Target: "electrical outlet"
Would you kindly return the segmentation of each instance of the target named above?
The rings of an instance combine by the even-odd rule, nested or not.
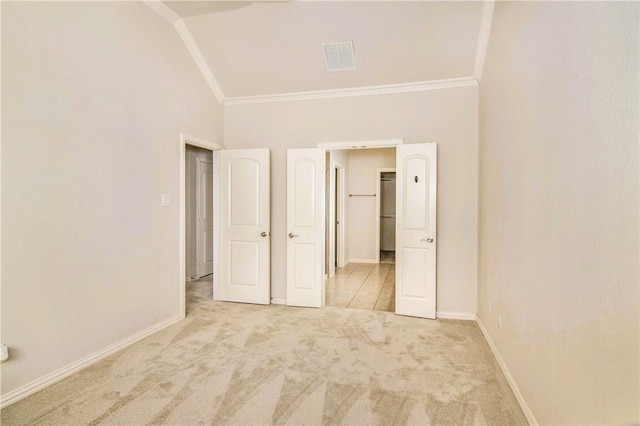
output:
[[[6,344],[4,343],[3,342],[0,346],[0,362],[4,362],[4,361],[8,360],[9,356],[8,348]]]

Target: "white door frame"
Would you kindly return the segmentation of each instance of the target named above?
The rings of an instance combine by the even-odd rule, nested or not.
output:
[[[345,191],[345,178],[344,180],[345,167],[342,163],[332,160],[330,161],[330,177],[329,214],[329,270],[328,272],[329,278],[335,277],[336,263],[339,268],[345,266],[344,254],[345,240],[344,230],[345,206],[346,200],[344,199]],[[337,236],[339,237],[336,242],[336,228],[338,229]],[[340,200],[336,209],[336,199]]]
[[[384,140],[375,140],[353,141],[321,142],[317,144],[317,148],[322,148],[326,150],[334,150],[357,149],[389,148],[394,148],[398,145],[403,144],[403,139],[386,139]]]
[[[396,172],[396,168],[376,168],[376,215],[375,246],[376,254],[375,258],[377,263],[380,263],[380,224],[381,202],[381,177],[382,173],[387,172]]]
[[[337,191],[337,196],[341,203],[339,206],[338,213],[339,227],[338,225],[339,237],[337,243],[337,249],[336,258],[338,267],[342,267],[346,266],[346,207],[347,203],[346,194],[346,168],[342,164],[338,169],[338,183],[336,187]]]
[[[186,169],[185,165],[186,149],[186,144],[210,150],[213,152],[214,175],[214,186],[213,206],[214,218],[213,248],[214,258],[214,273],[213,280],[214,300],[216,295],[215,293],[217,288],[215,271],[219,269],[217,263],[217,255],[219,244],[219,224],[217,219],[218,203],[218,193],[215,184],[218,180],[218,167],[214,167],[217,163],[218,150],[226,148],[222,144],[193,136],[180,132],[179,157],[180,195],[179,218],[179,279],[178,277],[179,287],[180,315],[183,320],[186,315],[186,276],[185,278],[186,264],[185,254],[186,218],[185,212],[186,206]]]
[[[317,144],[317,148],[322,148],[328,151],[338,150],[361,149],[394,148],[404,143],[403,139],[400,138],[396,139],[373,140],[355,141],[321,142]],[[345,181],[343,177],[342,182],[342,206],[340,214],[342,214],[341,222],[341,237],[339,242],[338,255],[338,266],[345,266],[345,246],[346,242],[344,225],[345,213],[346,197],[344,185]],[[377,243],[377,260],[379,263],[379,207],[379,197],[377,197],[377,205],[378,213],[376,217],[377,222],[376,231],[377,235],[376,239]],[[330,257],[330,272],[334,265]],[[378,180],[378,193],[380,192],[379,185],[379,177]],[[332,171],[335,163],[331,162]],[[330,195],[330,203],[332,199]],[[331,238],[331,230],[330,232],[330,240]]]

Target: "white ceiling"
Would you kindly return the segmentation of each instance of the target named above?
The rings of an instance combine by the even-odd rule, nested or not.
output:
[[[230,98],[393,85],[468,77],[473,76],[483,18],[483,2],[356,1],[218,2],[166,1],[166,5],[181,18],[225,97]],[[357,70],[331,73],[326,71],[321,43],[353,39]]]

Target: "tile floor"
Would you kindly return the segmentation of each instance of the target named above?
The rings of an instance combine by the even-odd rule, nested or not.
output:
[[[328,281],[326,287],[325,302],[326,306],[395,312],[395,267],[393,263],[370,264],[350,263],[345,268],[336,268],[336,275]],[[202,301],[212,299],[212,274],[187,284],[187,300],[186,308],[188,314],[193,306]]]
[[[370,264],[350,263],[345,268],[336,268],[336,275],[327,282],[325,296],[325,306],[395,312],[395,265],[390,263],[380,264]]]

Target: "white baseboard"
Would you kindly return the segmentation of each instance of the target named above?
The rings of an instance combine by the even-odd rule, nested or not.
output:
[[[4,408],[73,374],[143,339],[157,332],[178,322],[183,318],[177,315],[149,327],[107,347],[68,365],[27,384],[5,394],[0,396],[0,408]]]
[[[351,259],[350,258],[349,263],[360,263],[371,264],[375,264],[379,263],[378,260],[374,259]]]
[[[508,382],[518,401],[522,410],[530,425],[537,426],[538,424],[531,410],[525,400],[518,387],[505,362],[479,317],[476,314],[476,321],[482,333]]]
[[[272,298],[271,300],[271,304],[280,305],[286,305],[286,299],[278,298]]]
[[[469,320],[476,321],[476,314],[474,313],[447,312],[438,311],[436,313],[436,318],[441,319],[446,319],[465,320]]]

